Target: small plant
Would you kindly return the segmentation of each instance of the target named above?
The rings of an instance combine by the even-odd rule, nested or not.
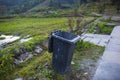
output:
[[[102,23],[99,23],[98,25],[100,29],[100,33],[105,34],[110,34],[112,32],[113,28],[111,27],[109,27]]]
[[[7,54],[9,53],[4,54],[1,50],[0,53],[0,76],[1,80],[4,79],[5,75],[7,75],[14,69],[14,65],[12,64],[13,60],[13,56],[15,55],[11,54]]]
[[[83,40],[80,41],[79,40],[76,46],[76,50],[79,51],[83,51],[91,49],[95,47],[97,45],[94,45],[88,42],[83,42]]]
[[[89,27],[88,33],[92,33],[103,34],[108,34],[108,35],[112,32],[113,28],[108,26],[101,22],[96,22],[92,24],[91,23],[90,29]],[[97,29],[95,33],[95,31],[96,27],[98,30]]]

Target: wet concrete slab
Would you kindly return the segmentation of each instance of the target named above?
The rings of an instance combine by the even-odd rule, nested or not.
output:
[[[88,37],[83,40],[88,42],[92,40],[90,39],[93,39]]]
[[[97,74],[96,72],[94,79],[93,77],[93,80],[120,80],[120,64],[110,62],[105,60],[106,61],[101,61],[101,62],[97,70]]]
[[[120,39],[116,38],[114,38],[110,40],[111,45],[112,44],[115,44],[120,45]]]
[[[81,39],[84,41],[86,41],[94,44],[100,46],[106,46],[108,43],[110,39],[110,35],[106,35],[96,34],[85,34],[83,35],[82,35]]]
[[[96,44],[100,44],[98,43],[102,40],[101,39],[95,38],[90,41],[90,42]]]
[[[105,51],[108,51],[111,52],[109,51],[114,52],[119,52],[120,54],[120,45],[111,43],[109,43],[106,48]]]
[[[94,76],[93,80],[120,80],[120,26],[116,26],[113,30],[111,34],[111,37],[109,42],[105,49],[104,53],[102,57],[102,59],[98,67],[95,75]]]
[[[103,57],[102,56],[103,60],[108,61],[110,62],[119,64],[120,62],[120,53],[118,52],[116,52],[112,51],[114,52],[110,51],[105,51]]]

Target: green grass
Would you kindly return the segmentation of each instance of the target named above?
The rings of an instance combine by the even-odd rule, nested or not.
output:
[[[21,48],[27,51],[34,53],[35,46],[38,45],[42,46],[42,41],[48,39],[48,36],[51,31],[56,30],[58,29],[67,31],[69,29],[67,25],[67,19],[65,18],[14,18],[10,19],[6,19],[6,22],[4,22],[0,23],[0,34],[7,34],[18,35],[22,37],[27,37],[25,36],[29,35],[34,38],[33,39],[27,42],[22,43],[15,41],[17,42],[12,43],[2,50],[0,50],[0,62],[1,62],[0,66],[1,70],[0,69],[0,74],[5,74],[1,76],[0,75],[1,80],[4,80],[7,75],[6,80],[8,79],[12,79],[20,77],[27,79],[30,77],[35,77],[35,79],[39,79],[40,80],[44,78],[45,78],[48,80],[54,79],[57,80],[66,80],[67,77],[71,78],[71,74],[73,78],[77,76],[75,75],[78,70],[80,70],[80,65],[78,65],[79,60],[81,60],[85,58],[91,58],[96,59],[96,55],[98,56],[100,51],[102,48],[98,46],[84,42],[78,42],[78,44],[77,44],[73,58],[73,60],[75,63],[75,65],[72,65],[74,72],[68,74],[62,75],[59,74],[54,71],[51,64],[52,54],[50,54],[46,51],[46,47],[44,50],[44,54],[36,56],[35,56],[30,60],[24,63],[18,65],[14,65],[12,64],[13,60],[21,54],[23,54],[20,50]],[[81,25],[85,24],[87,20],[87,23],[95,18],[89,17],[87,17],[82,20]],[[36,74],[40,73],[40,76],[36,75]],[[93,50],[92,52],[89,50]],[[75,21],[74,24],[75,26]],[[97,50],[99,51],[94,51]],[[12,75],[9,75],[10,74]]]
[[[51,34],[49,33],[55,30],[66,30],[69,28],[66,26],[67,20],[66,18],[13,18],[11,19],[1,19],[1,21],[5,21],[6,22],[1,22],[0,25],[0,34],[17,35],[21,37],[21,38],[23,37],[27,37],[25,36],[29,35],[34,38],[33,39],[27,42],[22,43],[15,41],[17,42],[12,43],[2,50],[0,50],[0,62],[1,62],[0,66],[1,70],[0,71],[0,75],[3,74],[5,75],[0,76],[2,80],[5,76],[11,72],[17,67],[13,64],[12,63],[14,59],[15,58],[22,54],[25,54],[21,52],[20,49],[23,49],[29,51],[33,53],[35,51],[33,51],[36,45],[41,45],[43,40],[48,39],[48,35]]]
[[[75,72],[79,70],[81,70],[81,66],[80,61],[82,61],[84,59],[90,59],[94,61],[95,62],[100,58],[98,57],[102,56],[104,49],[104,47],[98,46],[88,42],[83,42],[82,40],[80,41],[76,44],[75,51],[73,57],[73,61],[75,64],[71,66],[73,67]],[[89,67],[88,65],[87,67]]]
[[[100,33],[105,34],[109,34],[107,35],[111,34],[111,33],[113,29],[114,28],[104,25],[106,24],[100,23],[98,25],[100,29]]]
[[[105,34],[110,35],[113,29],[113,28],[106,25],[104,24],[106,23],[99,22],[96,22],[92,23],[88,31],[88,33],[93,33],[95,30],[96,25],[99,30],[99,31],[95,33],[100,34]]]
[[[56,80],[66,80],[68,78],[74,78],[72,77],[76,78],[76,75],[74,75],[78,72],[77,71],[81,70],[81,64],[78,62],[83,60],[81,59],[89,58],[95,60],[97,60],[100,54],[101,56],[104,50],[104,48],[99,46],[97,46],[87,42],[79,41],[76,46],[75,49],[75,50],[72,61],[76,62],[74,63],[76,64],[72,65],[72,70],[73,68],[72,72],[67,73],[64,75],[63,75],[56,73],[52,67],[51,60],[52,62],[52,54],[48,53],[49,52],[44,52],[44,54],[42,54],[32,58],[32,59],[18,66],[20,67],[16,68],[12,75],[11,75],[6,78],[10,78],[11,76],[11,79],[18,78],[16,77],[21,77],[25,79],[28,79],[30,77],[40,80],[44,78],[47,80],[55,79]],[[41,75],[36,75],[36,74],[40,74]]]
[[[25,53],[20,51],[22,50],[20,49],[22,49],[26,51],[34,53],[35,46],[37,45],[41,45],[42,41],[48,39],[48,37],[46,36],[42,37],[40,36],[36,36],[34,37],[33,38],[33,39],[27,42],[22,43],[18,42],[13,43],[9,46],[1,50],[0,51],[0,63],[1,61],[0,66],[0,76],[1,80],[4,80],[4,77],[9,74],[14,70],[18,67],[17,66],[13,64],[14,59],[18,58],[19,55],[20,57],[20,55]],[[2,74],[4,75],[1,75]]]
[[[66,30],[67,28],[65,25],[67,21],[67,19],[65,18],[15,18],[11,19],[9,20],[11,21],[0,23],[0,34],[10,34],[23,36],[30,35],[32,36],[37,35],[46,35],[52,31],[58,29]]]

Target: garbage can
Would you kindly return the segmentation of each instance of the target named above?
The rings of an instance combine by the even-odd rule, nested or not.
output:
[[[59,73],[63,74],[69,70],[70,68],[70,66],[74,50],[75,46],[75,44],[80,38],[80,36],[76,35],[66,32],[58,30],[58,31],[53,32],[49,38],[48,50],[49,52],[53,52],[52,61],[53,68]]]

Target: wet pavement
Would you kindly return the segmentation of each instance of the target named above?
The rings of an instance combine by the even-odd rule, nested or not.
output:
[[[0,40],[0,50],[1,50],[3,45],[13,42],[19,39],[20,37],[19,36],[7,35],[1,35],[0,37],[4,37],[6,39]]]
[[[83,41],[89,42],[99,46],[106,46],[108,43],[110,39],[110,35],[106,35],[96,34],[83,34],[81,38]]]
[[[109,45],[107,45],[105,50],[101,61],[98,67],[95,75],[94,76],[93,80],[120,80],[120,26],[116,26],[113,30],[111,34],[110,40],[108,44]]]
[[[20,41],[21,43],[26,42],[32,39],[33,38],[27,38],[25,39],[21,39]]]

